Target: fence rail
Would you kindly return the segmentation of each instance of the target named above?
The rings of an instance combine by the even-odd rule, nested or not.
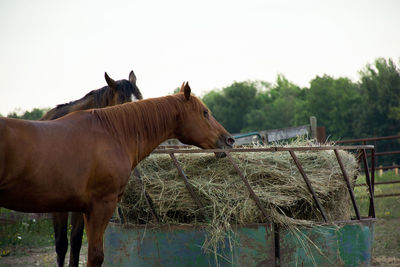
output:
[[[400,135],[395,135],[393,136],[376,137],[370,138],[353,139],[345,140],[341,140],[334,143],[337,144],[360,144],[367,145],[367,143],[374,142],[376,151],[379,145],[375,143],[380,141],[393,140],[400,139]],[[367,154],[367,158],[372,158],[385,156],[390,155],[395,155],[400,154],[400,150],[393,150],[391,151],[387,151],[375,152],[373,156],[371,152]],[[385,170],[395,169],[397,175],[397,169],[399,169],[400,165],[396,164],[384,166],[375,166],[374,162],[374,169],[381,172]],[[400,196],[400,193],[393,193],[389,194],[380,194],[374,196],[377,198],[392,197],[396,197]],[[400,183],[400,180],[391,180],[393,181],[376,182],[375,185],[379,185],[396,184]],[[355,186],[361,186],[367,184],[358,184]],[[368,169],[368,171],[370,170],[372,169]]]

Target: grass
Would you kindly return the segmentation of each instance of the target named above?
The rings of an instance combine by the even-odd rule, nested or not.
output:
[[[390,219],[379,219],[375,226],[373,252],[373,256],[383,255],[389,257],[395,257],[400,258],[400,218],[394,218]]]
[[[375,198],[374,201],[376,216],[378,218],[383,219],[400,218],[400,197],[387,197],[383,198]],[[360,211],[362,215],[367,215],[368,213],[369,202],[368,197],[368,187],[364,186],[360,186],[355,188],[355,193],[357,201],[359,205]],[[400,183],[396,184],[375,185],[375,195],[387,194],[396,193],[400,193]],[[381,176],[375,175],[375,182],[391,181],[396,180],[400,180],[400,175],[395,175],[394,171],[388,171]],[[360,176],[357,180],[357,184],[365,184],[365,176]]]
[[[375,198],[374,202],[377,221],[375,225],[374,235],[373,254],[374,258],[383,256],[388,257],[395,257],[400,258],[400,197],[395,197]],[[356,187],[355,190],[356,198],[362,215],[367,215],[369,204],[368,191],[366,187]],[[375,185],[375,195],[380,194],[400,193],[400,184],[390,184],[386,185]],[[400,175],[395,175],[394,171],[388,171],[381,176],[375,175],[375,182],[384,181],[400,180]],[[365,183],[365,176],[357,178],[357,183]]]
[[[26,254],[27,249],[34,248],[54,246],[54,233],[52,219],[42,219],[38,220],[34,219],[26,219],[12,223],[0,223],[0,258],[11,255],[20,255],[22,256]],[[7,213],[12,212],[1,207],[0,213]],[[84,234],[83,243],[87,243],[86,234]],[[68,235],[70,235],[70,226]]]
[[[25,248],[34,247],[41,247],[50,246],[54,244],[54,234],[51,220],[47,219],[37,220],[33,219],[31,220],[25,220],[13,223],[7,223],[1,225],[0,234],[0,256],[5,256],[14,253],[21,253]]]

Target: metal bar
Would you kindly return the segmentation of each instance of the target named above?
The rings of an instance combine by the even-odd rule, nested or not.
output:
[[[275,266],[278,267],[280,266],[280,240],[279,225],[275,223],[273,223],[274,235],[274,240],[275,258]]]
[[[372,145],[364,145],[362,146],[319,146],[311,147],[313,146],[307,147],[274,147],[275,151],[314,151],[331,150],[335,149],[342,150],[354,150],[362,148],[365,149],[371,149],[375,147]]]
[[[371,183],[369,171],[367,159],[366,152],[364,148],[362,151],[364,167],[365,172],[366,180],[369,190],[370,196],[369,195],[370,200],[369,211],[368,216],[373,216],[371,217],[375,218],[375,214],[374,199]],[[371,167],[374,168],[374,166]]]
[[[371,168],[372,166],[371,175],[372,192],[374,195],[375,179],[375,149],[371,149]]]
[[[136,167],[134,170],[134,177],[135,175],[138,179],[142,187],[142,189],[145,195],[145,199],[147,204],[149,207],[154,218],[158,224],[162,221],[161,220],[157,214],[157,213],[155,210],[152,199],[151,198],[147,193],[145,190],[144,184],[142,179],[140,173]]]
[[[387,170],[391,169],[400,168],[400,165],[393,165],[391,166],[375,167],[375,170]],[[360,169],[361,172],[365,171],[363,170],[365,169]],[[372,171],[372,168],[369,168],[370,171]]]
[[[261,211],[265,218],[270,221],[270,218],[267,213],[260,200],[251,187],[247,179],[237,165],[231,156],[229,152],[226,153],[228,159],[229,159],[236,171],[240,177],[247,188],[249,192],[251,197],[255,202],[258,207]]]
[[[395,184],[400,183],[400,180],[392,180],[390,181],[377,182],[373,184],[375,185],[379,185],[390,184]],[[363,184],[355,184],[355,186],[367,186],[367,184],[365,183],[361,183]]]
[[[391,197],[400,196],[400,193],[394,193],[390,194],[384,194],[376,195],[373,197],[378,198]]]
[[[384,137],[379,137],[371,138],[353,139],[337,141],[335,142],[336,144],[351,143],[369,142],[372,141],[390,140],[395,139],[400,139],[400,136],[388,136]]]
[[[375,156],[390,155],[395,154],[400,154],[400,151],[387,151],[383,152],[377,152],[376,151]],[[371,156],[371,154],[366,154],[369,156],[367,157]]]
[[[293,159],[306,184],[320,212],[325,222],[327,222],[327,217],[313,189],[309,180],[295,154],[294,151],[290,150],[289,151],[289,152]]]
[[[359,221],[361,217],[360,216],[359,210],[355,199],[354,193],[351,187],[347,172],[344,167],[341,159],[339,154],[337,150],[335,149],[334,151],[340,167],[343,174],[343,177],[346,183],[351,199],[356,215],[356,216]]]
[[[394,165],[390,166],[376,167],[377,171],[378,170],[382,169],[383,170],[391,169],[400,168],[400,165]]]
[[[187,189],[194,200],[199,208],[202,209],[205,207],[201,200],[193,190],[192,186],[190,184],[186,175],[180,165],[178,161],[173,153],[169,153],[169,154],[173,161],[178,171],[178,172],[183,180]]]
[[[196,153],[203,153],[226,152],[265,152],[288,151],[310,151],[333,150],[333,149],[344,150],[370,149],[375,147],[372,145],[365,145],[363,146],[327,146],[305,147],[280,147],[258,148],[235,148],[227,150],[228,149],[169,149],[156,149],[151,153],[158,154],[183,153],[189,153],[187,154]]]

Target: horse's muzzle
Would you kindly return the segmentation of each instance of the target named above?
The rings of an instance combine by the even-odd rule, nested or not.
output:
[[[235,142],[235,139],[230,135],[222,135],[217,142],[217,147],[223,149],[231,149],[233,146]],[[216,152],[215,154],[217,158],[222,158],[226,157],[226,153],[224,152]]]

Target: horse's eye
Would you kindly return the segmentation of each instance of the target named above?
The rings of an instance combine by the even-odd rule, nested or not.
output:
[[[203,112],[204,117],[208,118],[208,111],[206,108]]]

